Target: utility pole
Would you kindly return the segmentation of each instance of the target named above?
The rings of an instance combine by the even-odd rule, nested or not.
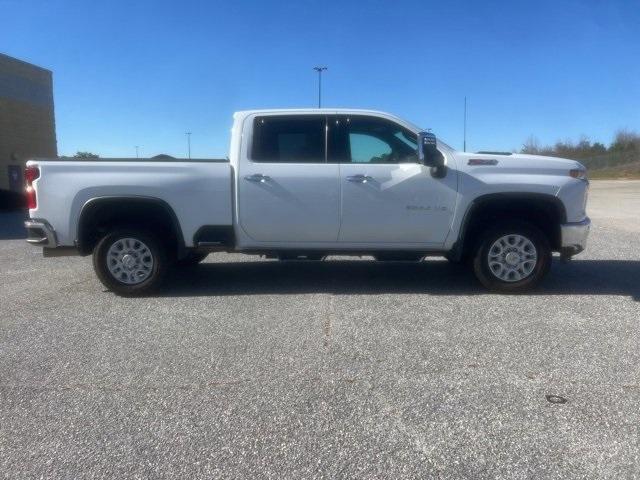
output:
[[[190,161],[191,157],[191,133],[193,132],[186,132],[185,135],[187,136],[188,146],[188,158]]]
[[[467,121],[467,98],[465,95],[464,100],[464,123],[463,144],[463,151],[466,152],[466,141]]]
[[[136,158],[139,158],[139,146],[137,145],[135,146],[136,152]]]
[[[317,66],[313,68],[313,69],[318,72],[318,108],[321,108],[321,86],[322,72],[327,70],[327,66]]]

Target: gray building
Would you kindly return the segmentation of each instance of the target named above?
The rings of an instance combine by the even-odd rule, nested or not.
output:
[[[11,197],[10,192],[20,193],[23,187],[23,169],[26,160],[35,157],[57,157],[52,79],[52,72],[48,70],[5,55],[0,54],[0,201],[8,202]]]

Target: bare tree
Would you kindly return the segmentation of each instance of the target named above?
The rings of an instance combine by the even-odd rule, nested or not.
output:
[[[532,154],[537,154],[540,152],[540,148],[538,139],[534,135],[530,135],[527,139],[523,145],[521,149],[521,153]]]

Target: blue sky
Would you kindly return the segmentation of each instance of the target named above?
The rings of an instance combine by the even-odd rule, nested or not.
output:
[[[193,157],[226,156],[232,112],[240,109],[315,106],[317,84],[313,65],[328,65],[323,84],[323,106],[379,109],[392,112],[432,130],[450,145],[462,148],[463,128],[463,97],[468,96],[468,150],[517,149],[531,133],[543,143],[586,136],[606,143],[621,126],[640,130],[640,1],[408,1],[322,1],[308,0],[286,1],[62,1],[0,0],[0,52],[52,69],[53,73],[59,153],[68,154],[85,149],[106,156],[134,156],[137,144],[145,157],[161,153],[186,156],[186,131],[191,131]]]

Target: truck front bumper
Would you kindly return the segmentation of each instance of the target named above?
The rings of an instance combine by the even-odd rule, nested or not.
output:
[[[590,219],[587,216],[583,221],[574,223],[569,223],[561,225],[561,252],[564,257],[568,257],[580,253],[586,248],[587,240],[590,229],[591,223]]]

